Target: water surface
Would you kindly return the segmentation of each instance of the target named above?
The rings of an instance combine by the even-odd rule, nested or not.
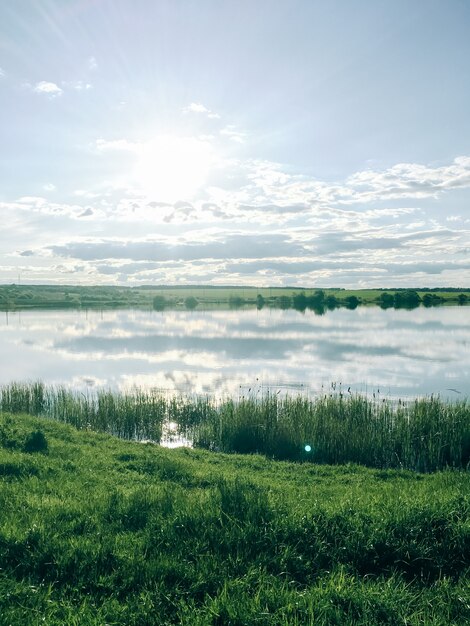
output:
[[[294,310],[176,311],[109,310],[105,311],[36,310],[2,314],[0,329],[0,383],[41,379],[44,383],[72,385],[79,388],[103,386],[125,390],[134,386],[158,388],[170,392],[201,393],[222,396],[256,395],[267,391],[314,394],[329,388],[331,383],[341,383],[344,390],[381,394],[385,396],[406,396],[439,394],[443,397],[461,398],[470,393],[470,307],[419,308],[411,311],[362,307],[355,310],[339,309],[320,316],[310,311],[302,314]]]

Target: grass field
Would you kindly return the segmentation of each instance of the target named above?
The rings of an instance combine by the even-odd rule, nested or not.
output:
[[[0,414],[0,626],[122,625],[245,626],[355,625],[464,626],[470,621],[469,569],[470,563],[470,473],[453,470],[424,474],[406,471],[368,469],[355,465],[332,466],[275,461],[254,455],[228,455],[193,449],[170,450],[153,445],[127,442],[107,435],[83,431],[43,418]]]
[[[33,285],[0,285],[0,310],[39,308],[95,308],[134,307],[153,308],[157,299],[161,304],[161,308],[187,308],[198,307],[203,309],[251,306],[269,306],[287,308],[294,306],[293,297],[301,293],[311,298],[319,288],[266,287],[262,288],[250,287],[221,287],[197,285],[189,286],[155,286],[133,287],[101,286]],[[395,294],[397,290],[345,290],[344,289],[322,289],[325,297],[325,301],[320,308],[339,306],[350,306],[352,298],[357,298],[357,304],[363,305],[378,304],[383,293]],[[427,293],[428,297],[435,295],[432,304],[465,304],[470,302],[470,289],[440,290],[416,290],[421,301]],[[331,300],[329,306],[326,300],[329,296]],[[314,307],[319,307],[317,302]]]
[[[352,462],[379,468],[401,468],[428,471],[450,467],[468,469],[470,462],[470,406],[467,401],[448,402],[432,397],[407,401],[375,400],[343,392],[339,389],[315,398],[295,397],[280,397],[275,394],[245,397],[236,401],[202,397],[166,396],[154,391],[136,391],[132,393],[120,393],[104,390],[88,395],[61,387],[53,387],[39,383],[13,383],[0,387],[0,410],[13,413],[24,412],[71,424],[77,428],[109,433],[126,439],[159,441],[165,428],[172,424],[176,432],[193,441],[196,446],[225,452],[246,453],[261,453],[276,459],[338,464]]]

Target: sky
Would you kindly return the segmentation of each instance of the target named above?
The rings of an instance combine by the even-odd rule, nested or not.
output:
[[[470,2],[466,0],[186,0],[17,0],[0,4],[0,283],[141,284],[222,284],[345,287],[470,286]]]

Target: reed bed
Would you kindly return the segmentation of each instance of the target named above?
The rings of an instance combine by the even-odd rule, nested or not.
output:
[[[383,399],[379,401],[365,396],[331,393],[314,398],[281,396],[269,393],[261,397],[219,400],[193,397],[168,397],[157,392],[137,390],[131,393],[117,393],[104,389],[87,395],[61,387],[51,387],[38,383],[13,383],[0,387],[0,410],[4,412],[23,413],[51,418],[84,429],[106,432],[125,439],[160,441],[167,425],[171,423],[180,435],[192,441],[194,446],[223,452],[258,453],[277,459],[333,464],[356,463],[375,468],[400,468],[428,472],[447,467],[468,468],[470,464],[470,406],[467,401],[446,402],[437,397],[428,397],[405,402]]]
[[[277,459],[309,461],[320,463],[339,464],[349,462],[380,468],[404,468],[422,471],[431,471],[446,467],[467,468],[470,461],[470,407],[466,401],[447,403],[435,397],[419,399],[408,402],[376,401],[363,396],[327,395],[311,399],[299,397],[282,399],[275,395],[256,400],[245,400],[223,403],[190,431],[187,436],[192,436],[196,445],[225,452],[253,453],[258,452]]]
[[[4,412],[17,413],[25,413],[36,416],[48,417],[57,421],[73,425],[77,428],[109,433],[124,439],[135,440],[149,439],[157,442],[161,440],[163,422],[166,418],[167,403],[159,394],[137,390],[132,393],[117,393],[107,390],[99,390],[95,393],[84,394],[64,387],[47,386],[40,382],[35,383],[13,383],[0,387],[0,410]]]

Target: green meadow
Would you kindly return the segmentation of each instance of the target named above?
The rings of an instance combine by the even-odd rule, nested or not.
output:
[[[44,418],[1,412],[0,417],[0,625],[123,625],[300,625],[468,625],[470,618],[469,572],[470,560],[470,474],[454,468],[425,473],[406,470],[369,468],[356,464],[335,465],[273,460],[267,456],[227,454],[188,448],[170,450],[153,444],[132,442]]]
[[[470,289],[368,289],[358,290],[281,287],[217,286],[192,285],[182,286],[143,286],[139,287],[56,285],[13,285],[0,285],[0,310],[16,310],[36,308],[103,308],[130,307],[163,309],[193,309],[198,307],[202,309],[257,307],[295,308],[302,310],[309,308],[319,311],[343,306],[354,308],[359,305],[376,305],[412,308],[421,304],[426,306],[466,304],[470,302]],[[306,300],[301,302],[303,296]]]
[[[359,396],[333,384],[324,395],[311,398],[252,393],[237,400],[165,395],[156,391],[115,392],[105,389],[90,393],[38,383],[11,383],[0,387],[0,626],[58,625],[123,626],[242,626],[254,624],[279,626],[354,625],[464,626],[470,621],[470,408],[466,400],[447,402],[433,396],[406,401]],[[168,448],[157,444],[181,436],[193,441],[193,447]]]

